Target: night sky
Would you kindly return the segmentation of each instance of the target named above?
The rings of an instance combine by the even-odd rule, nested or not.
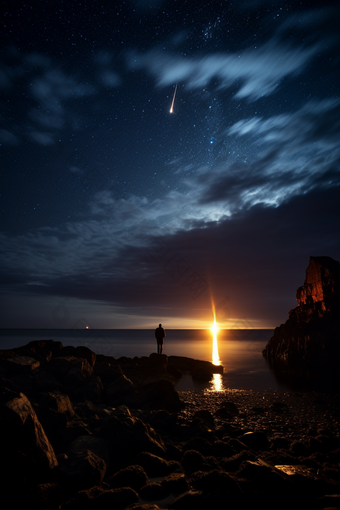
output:
[[[340,261],[340,58],[339,5],[337,1],[187,1],[183,0],[87,1],[40,0],[24,2],[3,1],[1,9],[0,103],[1,107],[1,328],[67,328],[72,327],[115,328],[155,328],[161,321],[166,329],[209,327],[214,303],[220,328],[275,328],[288,318],[288,311],[296,306],[295,291],[303,283],[310,256],[329,256]],[[175,90],[174,113],[169,113]]]

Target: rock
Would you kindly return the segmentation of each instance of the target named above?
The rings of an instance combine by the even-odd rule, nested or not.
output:
[[[141,452],[135,459],[136,464],[140,465],[146,472],[148,476],[163,476],[168,474],[176,470],[182,469],[180,463],[175,461],[167,461],[157,456],[147,452]]]
[[[140,497],[144,500],[149,501],[153,501],[160,500],[164,498],[168,495],[167,491],[164,487],[161,482],[154,482],[146,485],[139,491]]]
[[[123,372],[121,367],[106,359],[98,359],[101,361],[97,361],[94,367],[94,374],[99,377],[100,377],[104,384],[109,383],[114,381],[123,375]]]
[[[43,394],[39,402],[42,407],[50,409],[58,413],[63,414],[69,419],[73,417],[75,413],[68,395],[63,394],[59,391],[50,391],[50,392]]]
[[[211,454],[218,458],[219,457],[231,457],[236,453],[235,451],[229,443],[225,441],[218,440],[213,443],[212,448]]]
[[[272,439],[272,444],[275,448],[284,449],[288,449],[289,447],[289,443],[287,439],[283,437],[276,437]]]
[[[172,441],[170,442],[166,442],[166,458],[169,460],[173,460],[180,461],[183,455],[183,452],[180,446],[178,445],[173,444]]]
[[[263,479],[264,483],[268,483],[268,479],[271,473],[270,469],[266,466],[256,461],[246,460],[242,462],[242,463],[237,473],[237,476],[250,480],[254,480]]]
[[[213,447],[211,441],[210,443],[207,439],[200,437],[194,437],[188,441],[184,444],[183,449],[184,451],[193,450],[197,451],[198,452],[204,456],[209,455],[211,455],[213,451]]]
[[[189,486],[184,474],[180,473],[172,473],[172,474],[163,479],[161,482],[162,487],[164,488],[167,494],[180,494],[185,492],[189,490]]]
[[[173,377],[177,380],[181,378],[182,376],[182,372],[178,369],[171,363],[168,363],[166,370],[169,375]]]
[[[73,356],[67,356],[65,357],[52,358],[48,363],[46,370],[50,371],[56,378],[69,387],[73,387],[83,383],[93,375],[93,369],[89,364],[86,359],[80,358]]]
[[[84,489],[79,491],[73,499],[66,501],[60,508],[64,510],[81,510],[94,508],[93,500],[105,491],[105,490],[99,486],[95,486],[88,489]]]
[[[12,349],[2,350],[1,349],[0,354],[1,358],[6,359],[12,358],[16,356],[28,356],[33,358],[39,361],[45,361],[52,356],[60,356],[63,348],[62,342],[56,342],[53,340],[40,340],[38,341],[32,341],[25,345],[21,347]]]
[[[272,498],[280,494],[280,508],[287,508],[287,505],[291,504],[295,491],[290,479],[284,476],[283,473],[278,470],[272,469],[266,465],[264,465],[259,461],[248,461],[243,462],[237,474],[240,479],[250,481],[249,489],[251,493],[260,494],[260,498],[264,505],[269,504],[270,508],[272,504]]]
[[[321,497],[318,500],[319,505],[318,506],[324,510],[339,510],[340,506],[340,493],[338,494],[332,494]]]
[[[159,435],[150,427],[139,419],[135,417],[127,418],[119,420],[116,416],[110,416],[98,431],[96,435],[110,441],[112,454],[113,458],[118,464],[134,458],[141,452],[148,452],[163,457],[165,456],[165,446],[163,441]]]
[[[93,374],[93,370],[87,360],[82,358],[76,358],[72,363],[72,367],[67,373],[64,378],[64,383],[69,387],[73,387],[79,385],[81,385],[90,378]]]
[[[58,509],[63,497],[63,492],[61,486],[55,482],[46,483],[40,484],[31,489],[27,495],[27,506],[31,508],[38,509]]]
[[[295,455],[304,457],[309,456],[310,452],[307,446],[300,441],[294,441],[291,445],[290,449]]]
[[[203,506],[202,493],[199,491],[190,490],[179,496],[171,503],[170,508],[176,510],[203,510]]]
[[[220,408],[217,409],[216,414],[226,419],[231,420],[240,413],[237,407],[233,402],[225,401]]]
[[[198,411],[196,411],[193,417],[194,419],[197,418],[204,422],[207,425],[211,428],[215,428],[215,422],[213,417],[209,410],[200,410]]]
[[[92,377],[91,377],[84,390],[84,395],[85,399],[89,400],[96,403],[100,402],[104,388],[100,377],[98,376],[94,376]]]
[[[131,465],[122,469],[110,477],[106,481],[110,487],[115,488],[125,487],[129,487],[137,491],[149,482],[148,478],[143,468],[139,465]]]
[[[152,353],[149,357],[150,361],[154,364],[164,368],[166,369],[168,363],[168,359],[167,355],[163,354]]]
[[[194,450],[189,450],[184,453],[181,463],[186,473],[189,474],[193,473],[194,471],[198,471],[202,467],[204,460],[204,459],[203,455],[198,452]]]
[[[274,368],[286,365],[293,367],[303,367],[309,369],[338,371],[338,362],[340,351],[340,325],[339,321],[340,305],[340,263],[329,257],[311,257],[307,270],[304,285],[297,290],[296,297],[299,306],[289,312],[289,317],[286,323],[275,329],[274,334],[263,351],[263,355],[267,358]]]
[[[173,356],[168,356],[168,363],[174,366],[178,370],[183,373],[184,372],[194,373],[193,372],[197,371],[197,375],[201,371],[206,374],[210,373],[211,374],[217,373],[218,374],[223,374],[223,367],[220,365],[215,365],[208,361],[196,360],[189,358],[185,357]]]
[[[63,450],[65,437],[65,432],[67,425],[67,418],[66,414],[60,413],[49,408],[43,406],[39,404],[34,404],[33,406],[39,420],[48,438],[52,445],[55,452],[59,452]]]
[[[125,508],[129,505],[137,502],[139,498],[137,493],[132,489],[128,487],[122,487],[124,488],[113,489],[102,492],[99,496],[93,499],[93,504],[92,508],[99,510],[106,510],[110,508],[116,510],[120,510]]]
[[[148,504],[150,503],[140,504],[138,503],[131,506],[129,506],[129,510],[161,510],[159,506],[155,504]]]
[[[60,459],[59,464],[59,469],[65,480],[68,485],[79,489],[92,487],[101,483],[106,473],[106,464],[104,460],[88,450],[74,453],[72,452],[63,459]]]
[[[6,364],[5,366],[11,375],[26,373],[31,372],[35,370],[40,366],[40,362],[35,359],[31,357],[25,356],[16,356],[6,360]]]
[[[169,381],[163,379],[155,383],[151,383],[145,386],[144,388],[147,405],[146,407],[150,409],[163,409],[171,413],[179,411],[183,407],[180,400],[178,393],[174,388],[174,385]]]
[[[269,448],[269,443],[267,437],[265,433],[260,431],[256,431],[258,432],[249,432],[240,437],[240,441],[247,446],[253,450],[257,451],[260,450],[265,450]]]
[[[109,401],[122,400],[122,398],[132,392],[134,388],[133,382],[124,375],[122,375],[105,387],[105,391]]]
[[[213,373],[210,368],[211,367],[198,367],[191,371],[191,375],[194,381],[203,382],[208,382],[212,379],[213,375]]]
[[[230,496],[231,495],[235,496],[240,494],[240,489],[238,484],[235,479],[230,476],[226,472],[218,470],[213,470],[209,472],[196,471],[192,476],[190,480],[194,488],[205,492],[214,493],[218,492],[223,493],[227,492]]]
[[[162,410],[158,410],[152,413],[149,422],[152,427],[156,429],[167,430],[169,430],[175,426],[177,417],[175,413],[170,413],[163,409]]]
[[[64,436],[65,442],[67,444],[69,444],[79,436],[91,435],[91,432],[89,428],[87,423],[75,415],[72,419],[67,423]]]
[[[255,461],[256,460],[256,456],[252,453],[248,451],[242,450],[244,451],[240,452],[233,456],[229,458],[221,459],[219,463],[222,468],[227,472],[236,472],[239,468],[243,461],[247,460],[251,460]]]
[[[51,391],[58,391],[65,394],[66,390],[63,384],[59,381],[57,379],[52,373],[45,371],[45,369],[35,371],[33,374],[34,380],[34,393],[43,393]],[[49,364],[44,364],[46,368]]]
[[[15,394],[12,392],[4,390],[2,393],[2,401],[0,405],[0,422],[1,426],[0,445],[1,450],[0,465],[2,473],[2,480],[5,488],[7,483],[12,484],[14,480],[19,484],[24,480],[34,480],[45,481],[51,470],[57,467],[58,463],[53,449],[45,433],[29,400],[23,393]]]
[[[85,436],[78,436],[69,446],[69,451],[71,454],[76,453],[80,453],[88,450],[90,451],[105,461],[106,466],[109,466],[110,462],[110,457],[109,453],[110,447],[110,442],[104,439],[96,437],[89,435]]]
[[[77,346],[75,350],[75,356],[81,358],[86,359],[91,367],[93,368],[95,364],[96,360],[96,356],[95,352],[84,346]]]

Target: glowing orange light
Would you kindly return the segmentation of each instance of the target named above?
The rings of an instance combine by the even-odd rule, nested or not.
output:
[[[89,327],[87,325],[85,329],[89,329]]]
[[[219,330],[219,329],[216,323],[216,321],[215,319],[213,326],[211,327],[211,331],[212,331],[215,336]]]

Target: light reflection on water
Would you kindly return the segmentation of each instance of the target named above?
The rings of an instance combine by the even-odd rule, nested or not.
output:
[[[217,337],[218,329],[215,322],[213,327],[212,330],[213,339],[212,356],[212,362],[213,364],[218,366],[221,364],[218,347],[218,342]],[[208,390],[218,392],[224,391],[222,375],[220,374],[213,374],[213,377],[211,381],[211,388]]]
[[[262,355],[262,351],[272,334],[272,330],[226,330],[220,329],[217,335],[215,347],[219,361],[224,369],[223,376],[216,374],[210,383],[206,384],[192,381],[191,375],[185,374],[176,386],[177,390],[194,389],[217,391],[235,389],[271,390],[278,391],[280,387]],[[61,341],[64,345],[86,345],[97,353],[112,356],[117,359],[121,357],[147,356],[156,351],[157,347],[153,331],[147,330],[82,330],[0,330],[0,349],[18,347],[27,343],[32,340],[45,339],[52,339]],[[175,330],[167,329],[163,352],[169,356],[181,356],[213,362],[214,343],[211,330]]]

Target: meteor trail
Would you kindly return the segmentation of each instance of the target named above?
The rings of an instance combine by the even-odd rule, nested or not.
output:
[[[177,88],[178,83],[177,85],[176,83],[176,85],[173,97],[171,106],[170,111],[170,113],[173,113],[174,104]]]

